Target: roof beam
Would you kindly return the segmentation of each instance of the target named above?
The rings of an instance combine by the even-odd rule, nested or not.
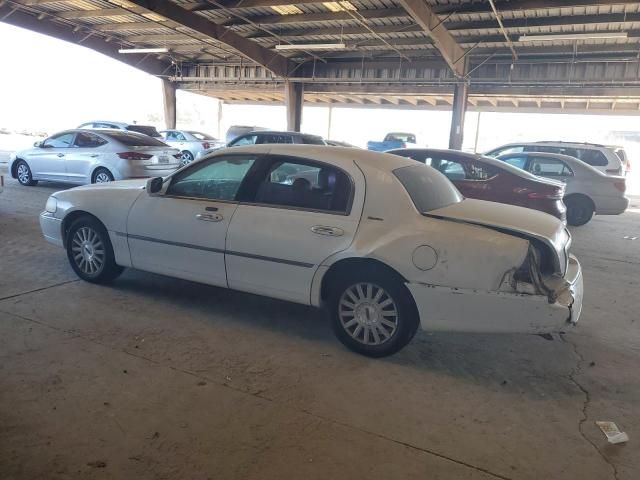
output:
[[[166,27],[162,23],[150,22],[128,22],[124,23],[112,23],[108,24],[96,25],[92,27],[99,31],[108,32],[128,31],[141,30],[155,30],[164,28]]]
[[[145,11],[141,8],[133,8],[129,9],[119,8],[109,8],[107,9],[84,10],[56,13],[59,17],[70,20],[86,18],[96,18],[117,16],[130,15],[133,13],[139,14]]]
[[[613,13],[609,14],[569,16],[513,18],[502,19],[505,28],[554,27],[577,25],[588,26],[592,24],[605,24],[636,22],[640,22],[640,13]],[[367,34],[371,32],[365,28],[359,26],[349,27],[303,28],[299,28],[279,31],[279,36],[283,38],[322,35],[338,35]],[[463,32],[467,30],[494,30],[498,29],[496,21],[492,20],[462,21],[445,21],[445,27],[451,32]],[[420,25],[386,25],[382,26],[371,26],[378,33],[398,33],[422,31]],[[248,38],[258,38],[268,36],[265,32],[258,30],[248,36]],[[289,17],[297,15],[288,15],[277,18]],[[257,18],[271,18],[272,16]]]
[[[437,14],[435,14],[430,6],[422,0],[398,0],[403,7],[411,16],[417,24],[421,26],[425,32],[431,39],[438,50],[455,75],[460,76],[464,76],[465,64],[463,60],[465,56],[465,52],[458,44],[455,39],[445,27]]]
[[[252,23],[261,25],[274,24],[280,25],[296,23],[322,22],[325,21],[352,21],[354,17],[348,12],[328,12],[324,13],[309,13],[285,15],[269,15],[248,17]],[[359,15],[366,19],[403,18],[409,16],[405,10],[401,8],[389,8],[385,9],[380,9],[362,10],[358,11]],[[237,18],[232,18],[223,22],[222,25],[244,25],[250,22]]]
[[[187,10],[172,2],[156,0],[131,0],[131,2],[152,12],[179,23],[208,37],[218,41],[238,51],[241,55],[273,72],[275,75],[286,78],[293,69],[293,63],[285,57],[241,36],[226,27],[218,25],[202,16]]]
[[[496,6],[501,12],[508,11],[515,11],[558,8],[565,7],[625,5],[636,4],[638,0],[496,0]],[[292,0],[217,0],[215,4],[204,1],[188,7],[191,11],[217,10],[223,8],[234,8],[243,9],[247,8],[281,6],[292,4]],[[459,13],[461,14],[472,13],[491,12],[491,7],[486,1],[468,4],[438,5],[432,6],[434,13],[441,14]],[[305,4],[319,4],[319,0],[295,0],[294,4],[300,5]]]

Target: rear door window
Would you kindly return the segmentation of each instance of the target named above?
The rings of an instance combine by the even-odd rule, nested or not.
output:
[[[256,143],[261,144],[293,144],[293,139],[291,135],[281,134],[258,134],[258,139],[257,137]]]
[[[78,132],[74,141],[74,146],[80,148],[95,148],[104,145],[108,142],[100,137],[91,133],[85,132]]]
[[[584,162],[590,165],[595,166],[608,166],[608,160],[604,154],[600,150],[592,149],[578,149],[578,158]]]
[[[559,160],[541,157],[533,157],[530,162],[529,171],[535,175],[548,177],[549,176],[571,176],[573,173],[569,166],[565,163]]]
[[[332,166],[318,162],[301,159],[283,158],[275,158],[273,163],[258,187],[254,201],[259,204],[348,214],[350,210],[350,203],[353,193],[353,183],[345,172]]]

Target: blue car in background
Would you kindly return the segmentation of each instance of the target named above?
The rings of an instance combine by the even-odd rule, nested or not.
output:
[[[409,133],[402,133],[396,132],[394,133],[388,133],[385,137],[383,141],[369,141],[367,144],[367,149],[374,151],[383,152],[394,149],[417,147],[415,134]]]

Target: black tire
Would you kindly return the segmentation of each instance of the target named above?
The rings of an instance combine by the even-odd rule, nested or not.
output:
[[[187,164],[191,163],[194,159],[194,155],[189,151],[185,150],[186,151],[182,151],[181,166],[187,165]]]
[[[348,348],[360,354],[371,357],[384,357],[395,353],[407,345],[414,336],[419,325],[419,316],[414,302],[409,291],[403,283],[393,275],[375,268],[365,268],[342,276],[331,288],[327,308],[335,335]],[[347,292],[355,293],[359,284],[364,294],[375,298],[377,294],[376,287],[384,292],[378,302],[364,302],[359,306],[361,315],[341,315],[346,310],[357,311],[340,303],[347,299],[356,304]],[[387,299],[391,300],[392,307],[379,308]],[[382,328],[390,336],[383,340]],[[397,316],[388,315],[394,307]],[[387,324],[396,322],[394,331]],[[376,339],[373,330],[377,333],[379,344],[375,344]],[[366,289],[368,284],[373,290],[369,293]],[[363,342],[365,333],[367,337],[367,343]],[[351,318],[356,322],[350,326]],[[359,327],[361,333],[355,333]],[[366,310],[373,311],[371,315]],[[383,324],[384,319],[389,323]],[[366,322],[371,322],[367,327]],[[382,310],[382,321],[380,314]]]
[[[594,207],[592,202],[588,197],[577,195],[565,197],[564,201],[567,210],[566,215],[568,224],[574,226],[580,226],[589,222],[593,216],[594,212]]]
[[[24,186],[34,186],[38,184],[39,181],[33,180],[32,173],[28,164],[23,160],[19,160],[16,164],[15,168],[16,176],[20,184]]]
[[[92,184],[99,183],[105,183],[114,181],[114,178],[111,172],[107,168],[101,167],[95,170],[92,175],[91,182]]]
[[[103,225],[96,219],[90,216],[82,216],[73,222],[69,230],[66,243],[68,260],[76,274],[82,279],[88,282],[102,284],[111,282],[121,274],[124,268],[116,264],[112,246],[107,232]]]

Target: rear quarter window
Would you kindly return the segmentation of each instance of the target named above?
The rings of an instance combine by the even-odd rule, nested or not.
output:
[[[411,198],[417,210],[422,213],[427,212],[448,206],[462,201],[463,197],[453,184],[443,175],[431,167],[425,165],[417,164],[413,166],[402,167],[394,170],[393,172],[405,189]]]

